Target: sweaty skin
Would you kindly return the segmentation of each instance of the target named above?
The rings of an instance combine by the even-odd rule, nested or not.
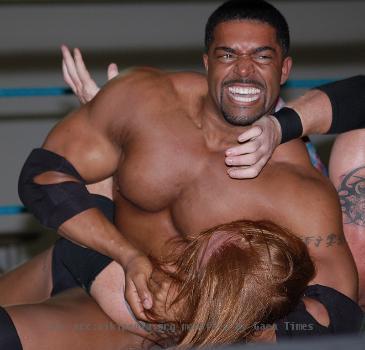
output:
[[[202,75],[191,73],[170,74],[147,68],[128,72],[111,81],[93,100],[66,118],[49,134],[44,147],[65,157],[74,165],[87,182],[97,182],[113,174],[116,192],[114,196],[117,207],[116,225],[120,233],[139,250],[158,257],[164,254],[162,247],[166,240],[177,235],[188,235],[222,223],[244,218],[271,220],[287,227],[305,240],[317,265],[318,272],[314,283],[328,285],[356,299],[357,277],[352,258],[344,239],[341,227],[341,213],[336,192],[330,184],[312,168],[302,141],[293,141],[277,148],[268,164],[256,179],[239,181],[228,177],[224,156],[225,150],[237,144],[237,138],[246,128],[227,122],[221,112],[223,106],[236,119],[248,118],[253,121],[258,114],[272,111],[278,97],[280,84],[285,82],[290,72],[291,60],[283,57],[273,28],[266,24],[249,21],[231,21],[219,24],[215,30],[215,38],[204,60],[208,75],[208,85]],[[118,232],[106,233],[93,229],[87,245],[95,248],[100,241],[112,252]],[[86,211],[71,219],[63,225],[66,229],[70,226],[82,236],[87,214],[89,220],[91,215]],[[249,95],[254,100],[243,101],[230,92],[229,88],[259,88],[259,93]]]
[[[275,31],[268,25],[250,21],[232,21],[219,24],[215,30],[215,39],[204,59],[208,77],[193,73],[167,73],[147,68],[136,69],[114,79],[103,88],[93,100],[68,116],[51,131],[43,147],[67,158],[88,183],[98,182],[113,175],[116,207],[116,228],[108,223],[96,209],[90,209],[70,219],[61,226],[61,233],[77,242],[103,252],[122,263],[131,248],[158,258],[169,253],[162,247],[171,237],[192,235],[219,224],[240,219],[271,220],[293,231],[306,242],[317,269],[317,274],[313,282],[334,288],[355,300],[357,299],[357,275],[353,260],[342,232],[341,211],[336,191],[329,182],[312,167],[304,145],[300,140],[292,141],[277,148],[268,164],[256,178],[248,180],[237,180],[228,176],[225,161],[225,150],[237,145],[237,139],[248,127],[233,125],[233,120],[253,119],[262,112],[271,112],[278,98],[280,83],[284,83],[290,73],[291,59],[282,57]],[[254,90],[256,96],[233,96],[225,84],[226,80],[234,87]],[[230,123],[221,115],[222,103],[231,116]]]
[[[331,286],[356,300],[357,285],[355,268],[341,229],[341,212],[336,192],[329,182],[312,167],[301,140],[279,146],[266,167],[257,178],[245,181],[232,179],[227,176],[224,161],[224,151],[233,144],[244,128],[231,126],[219,118],[201,118],[205,100],[206,87],[201,76],[190,73],[169,74],[149,69],[140,69],[112,81],[93,101],[61,122],[49,136],[44,147],[61,154],[78,166],[78,170],[88,182],[97,181],[110,174],[104,168],[96,169],[95,164],[83,161],[93,157],[107,163],[109,158],[115,163],[115,177],[116,226],[130,242],[145,253],[157,257],[164,255],[163,245],[170,237],[190,235],[215,225],[243,218],[271,220],[288,228],[304,239],[317,266],[317,275],[313,283]],[[122,111],[127,100],[133,108]],[[78,130],[88,130],[77,137]],[[108,109],[109,115],[99,112]],[[196,91],[192,92],[192,85]]]

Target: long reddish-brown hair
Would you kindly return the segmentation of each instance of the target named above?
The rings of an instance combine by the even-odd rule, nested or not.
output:
[[[186,348],[217,344],[224,344],[240,342],[248,342],[255,339],[263,325],[268,325],[283,317],[298,303],[309,281],[313,278],[315,270],[306,246],[300,239],[287,230],[271,222],[242,220],[220,225],[202,232],[193,239],[188,239],[182,250],[178,249],[179,253],[166,263],[173,263],[176,268],[174,272],[164,270],[173,281],[172,285],[176,291],[172,305],[178,308],[175,323],[177,331],[174,336],[177,345]]]

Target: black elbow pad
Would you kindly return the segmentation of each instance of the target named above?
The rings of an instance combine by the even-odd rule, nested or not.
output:
[[[327,134],[333,134],[340,133],[365,127],[365,76],[359,75],[346,79],[331,83],[325,84],[315,88],[327,94],[330,100],[332,107],[332,124]]]
[[[95,201],[93,197],[88,191],[84,180],[70,162],[62,156],[47,150],[40,148],[33,150],[27,159],[23,167],[19,178],[18,187],[18,191],[20,199],[30,212],[44,225],[50,228],[57,229],[64,222],[76,215],[88,209],[96,207]],[[71,175],[80,182],[69,181],[56,184],[50,184],[44,185],[35,183],[34,178],[38,175],[49,171],[53,171]]]

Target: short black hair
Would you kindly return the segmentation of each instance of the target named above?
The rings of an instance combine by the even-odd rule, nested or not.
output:
[[[274,6],[263,0],[231,0],[224,3],[211,14],[207,22],[205,29],[205,49],[207,53],[210,46],[214,39],[214,31],[217,25],[223,22],[238,20],[248,20],[257,21],[269,24],[271,26],[276,30],[278,42],[282,49],[284,58],[288,55],[290,44],[290,37],[288,23],[282,14]]]

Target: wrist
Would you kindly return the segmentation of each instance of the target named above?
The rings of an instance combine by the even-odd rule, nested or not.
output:
[[[276,120],[280,126],[281,134],[280,143],[284,143],[300,137],[302,136],[303,132],[303,127],[301,119],[298,113],[292,108],[284,107],[272,115]]]
[[[275,147],[279,146],[281,142],[282,137],[282,133],[281,126],[277,118],[271,115],[268,115],[269,120],[270,120],[274,127],[273,128],[275,131],[275,137],[274,135],[275,141]]]
[[[127,269],[128,266],[131,261],[140,256],[144,256],[144,254],[139,250],[131,246],[127,247],[124,247],[120,249],[120,253],[117,261],[121,264],[124,269]]]
[[[116,230],[115,234],[113,239],[105,239],[100,243],[104,245],[104,249],[101,250],[105,251],[104,254],[110,257],[119,264],[125,267],[132,258],[136,256],[140,253],[128,240],[124,238],[121,232]]]

